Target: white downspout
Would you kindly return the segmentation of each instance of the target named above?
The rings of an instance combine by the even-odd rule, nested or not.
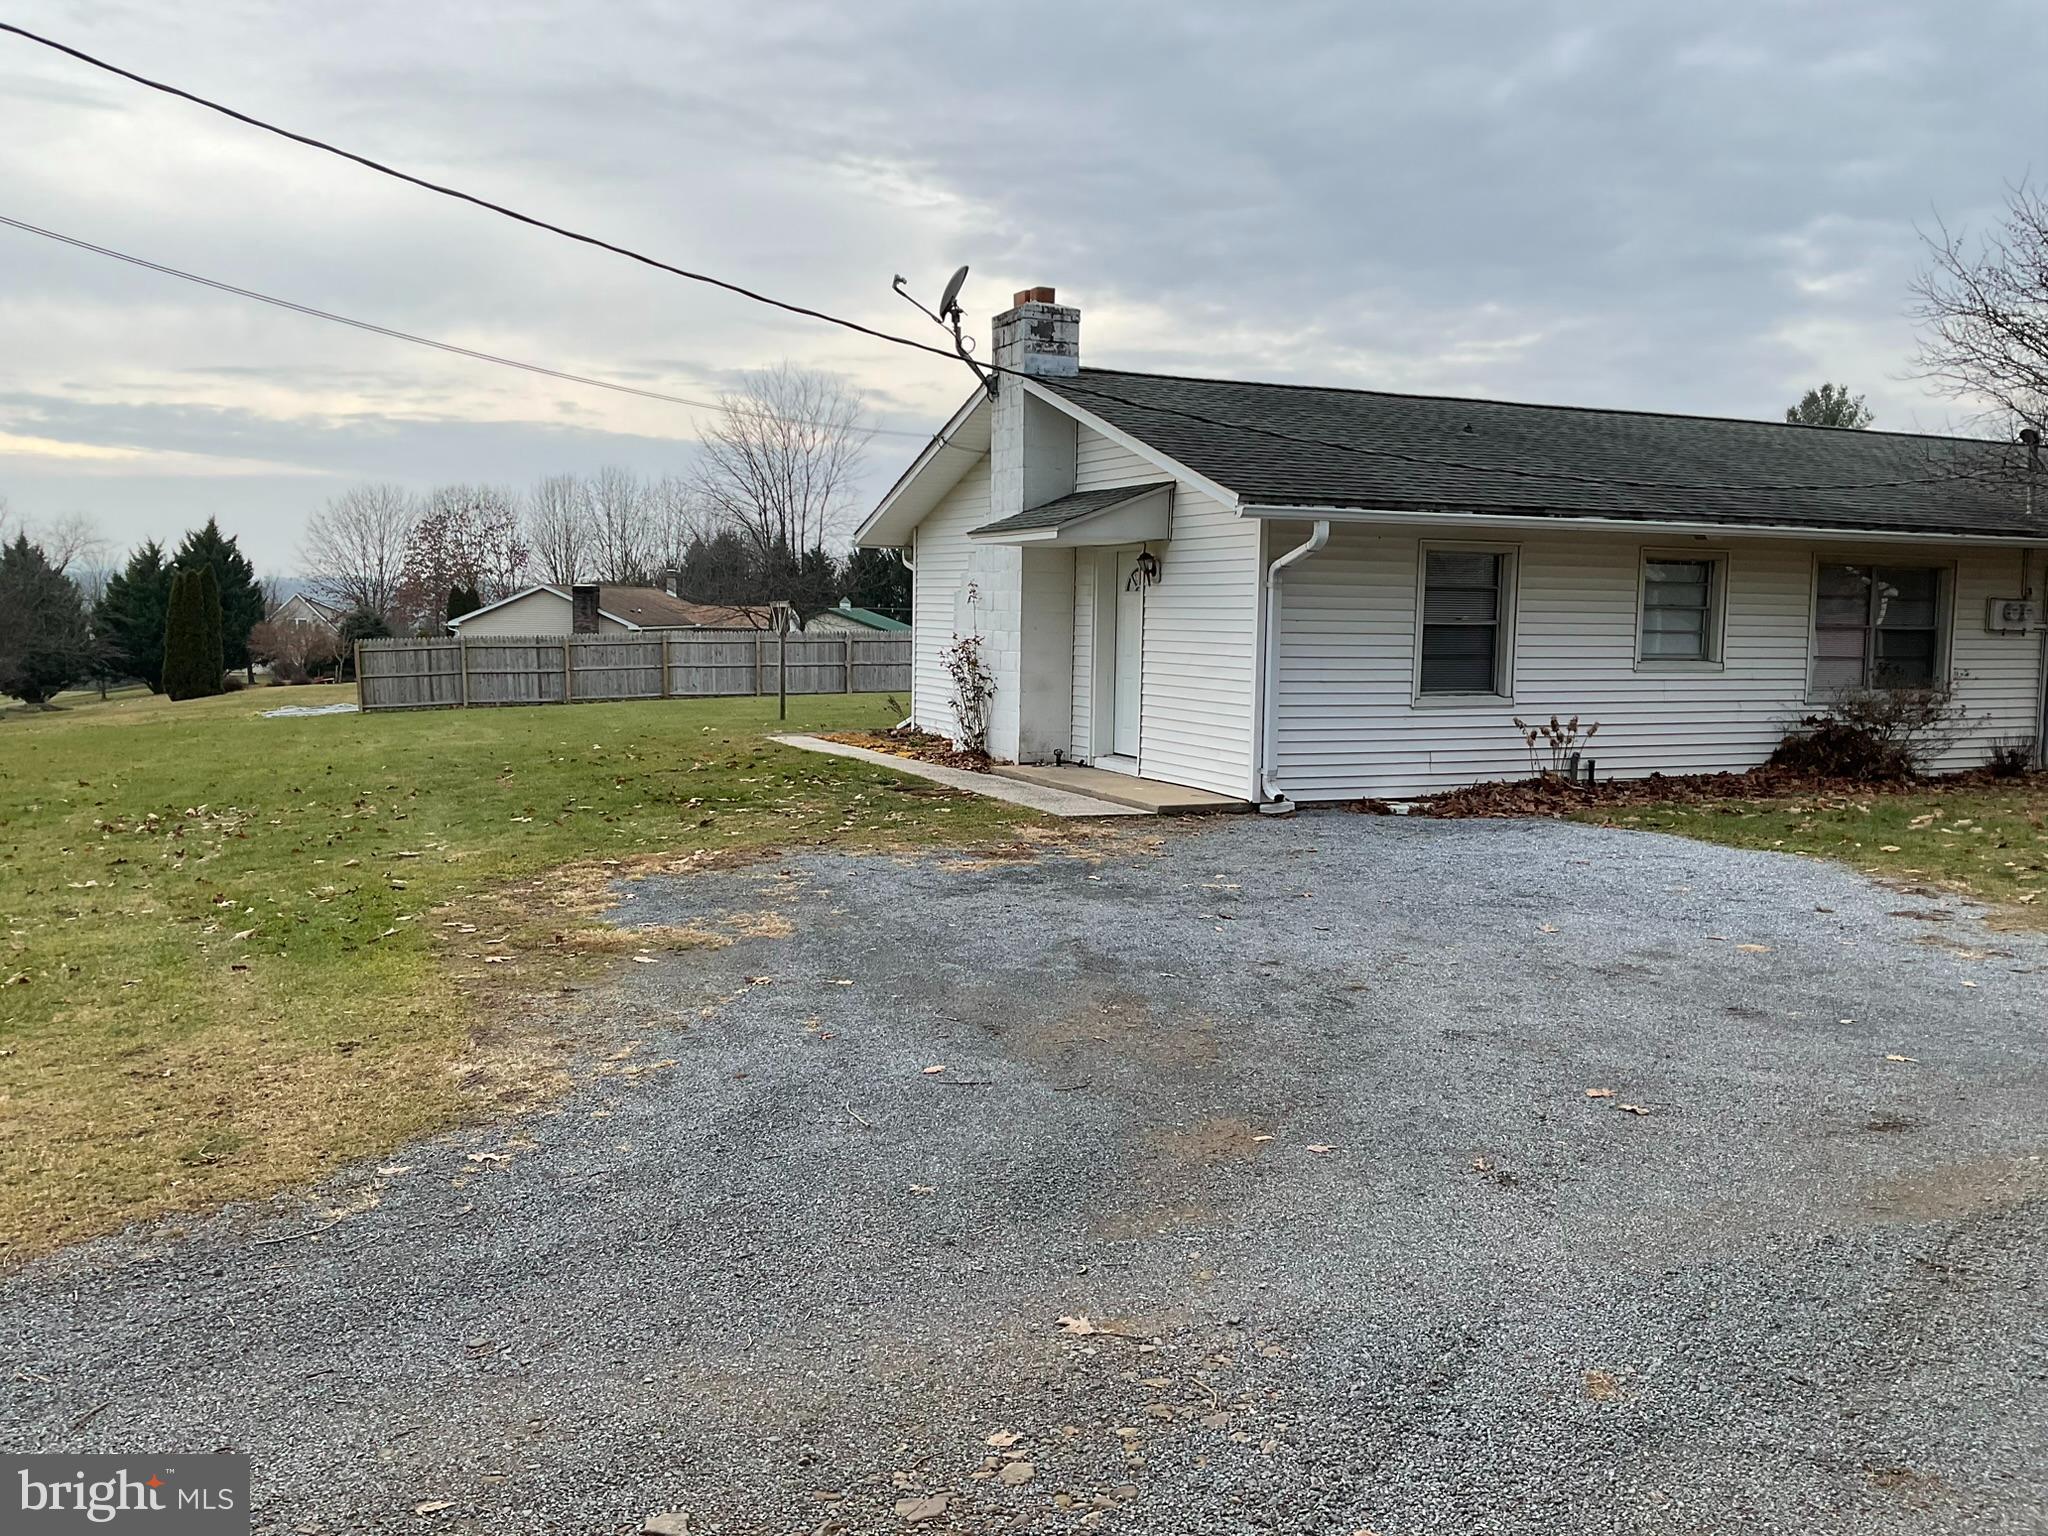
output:
[[[1274,560],[1267,570],[1260,762],[1260,787],[1264,800],[1260,811],[1275,815],[1290,812],[1295,808],[1278,786],[1279,655],[1281,631],[1283,571],[1325,547],[1329,538],[1330,520],[1317,519],[1306,541]]]
[[[900,548],[898,552],[907,569],[913,575],[912,624],[912,714],[894,728],[900,730],[916,725],[915,708],[916,634],[915,626],[916,604],[915,581],[916,568],[914,552],[917,529],[912,529],[912,543]]]

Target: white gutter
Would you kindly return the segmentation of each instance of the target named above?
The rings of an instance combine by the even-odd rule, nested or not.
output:
[[[1259,786],[1264,799],[1260,810],[1281,815],[1293,809],[1293,803],[1279,790],[1277,769],[1279,665],[1283,582],[1283,571],[1325,547],[1330,534],[1330,520],[1326,517],[1316,519],[1307,541],[1275,559],[1267,571]]]
[[[1384,510],[1247,504],[1239,510],[1246,517],[1473,528],[1624,531],[1653,534],[1688,533],[1723,539],[1742,537],[1787,538],[1852,542],[1952,542],[2039,546],[2045,541],[2042,533],[1998,535],[1926,531],[1871,530],[1583,516],[1570,514],[1532,515]]]

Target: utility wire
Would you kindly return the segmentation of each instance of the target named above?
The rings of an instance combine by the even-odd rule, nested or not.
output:
[[[723,410],[719,402],[695,399],[576,373],[474,349],[347,316],[159,263],[0,213],[1,224],[158,273],[311,317],[467,358],[574,383],[668,403],[709,410]],[[868,434],[929,441],[931,434],[906,429],[866,428]],[[770,415],[768,419],[791,425],[809,426],[826,425],[815,419]]]
[[[0,22],[0,30],[53,50],[95,68],[296,143],[325,152],[387,176],[690,281],[706,284],[768,307],[949,360],[956,360],[956,352],[766,294],[715,276],[687,269],[635,250],[397,168],[323,140],[278,125],[180,87],[141,74],[11,22]],[[1063,393],[1087,396],[1219,429],[1359,456],[1425,467],[1601,487],[1682,492],[1824,492],[1916,487],[1953,481],[1953,474],[1840,483],[1708,483],[1608,477],[1519,466],[1475,464],[1303,435],[1135,399],[1092,385],[1064,381],[1058,387]],[[981,365],[993,374],[1029,378],[1027,374],[991,362]]]

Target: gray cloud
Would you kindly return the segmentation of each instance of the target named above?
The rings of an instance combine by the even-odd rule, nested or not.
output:
[[[887,291],[896,270],[928,289],[957,261],[974,263],[969,305],[992,313],[1014,285],[1052,281],[1084,309],[1084,352],[1098,363],[1767,416],[1825,375],[1868,391],[1885,425],[1945,427],[1960,413],[1905,377],[1913,336],[1902,310],[1920,221],[1980,219],[2027,164],[2047,80],[2030,4],[1992,0],[1957,18],[1920,4],[1677,7],[1496,0],[1428,7],[1049,4],[1022,11],[907,0],[871,4],[513,7],[483,20],[379,1],[321,10],[252,3],[227,18],[137,6],[30,4],[25,22],[252,109],[679,261],[896,329],[924,329]],[[932,426],[966,391],[958,368],[773,314],[464,209],[0,40],[0,211],[255,287],[460,343],[699,396],[785,356],[859,379],[892,426]],[[0,434],[141,451],[125,460],[0,453],[0,492],[33,513],[85,506],[126,539],[229,504],[251,508],[247,534],[265,564],[287,566],[302,516],[348,478],[507,480],[610,460],[666,468],[687,457],[698,413],[513,376],[249,305],[0,230]],[[886,485],[911,448],[880,439],[869,480]]]

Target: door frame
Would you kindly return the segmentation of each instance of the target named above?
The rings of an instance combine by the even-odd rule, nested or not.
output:
[[[1122,570],[1118,559],[1122,549],[1144,550],[1143,543],[1120,546],[1100,546],[1095,551],[1095,576],[1094,631],[1092,654],[1094,659],[1090,717],[1089,760],[1093,765],[1134,774],[1138,773],[1138,757],[1119,757],[1115,750],[1116,653]],[[1142,614],[1144,593],[1138,593],[1140,612],[1139,689],[1142,700]],[[1140,735],[1139,748],[1142,753],[1142,706],[1139,713]]]

